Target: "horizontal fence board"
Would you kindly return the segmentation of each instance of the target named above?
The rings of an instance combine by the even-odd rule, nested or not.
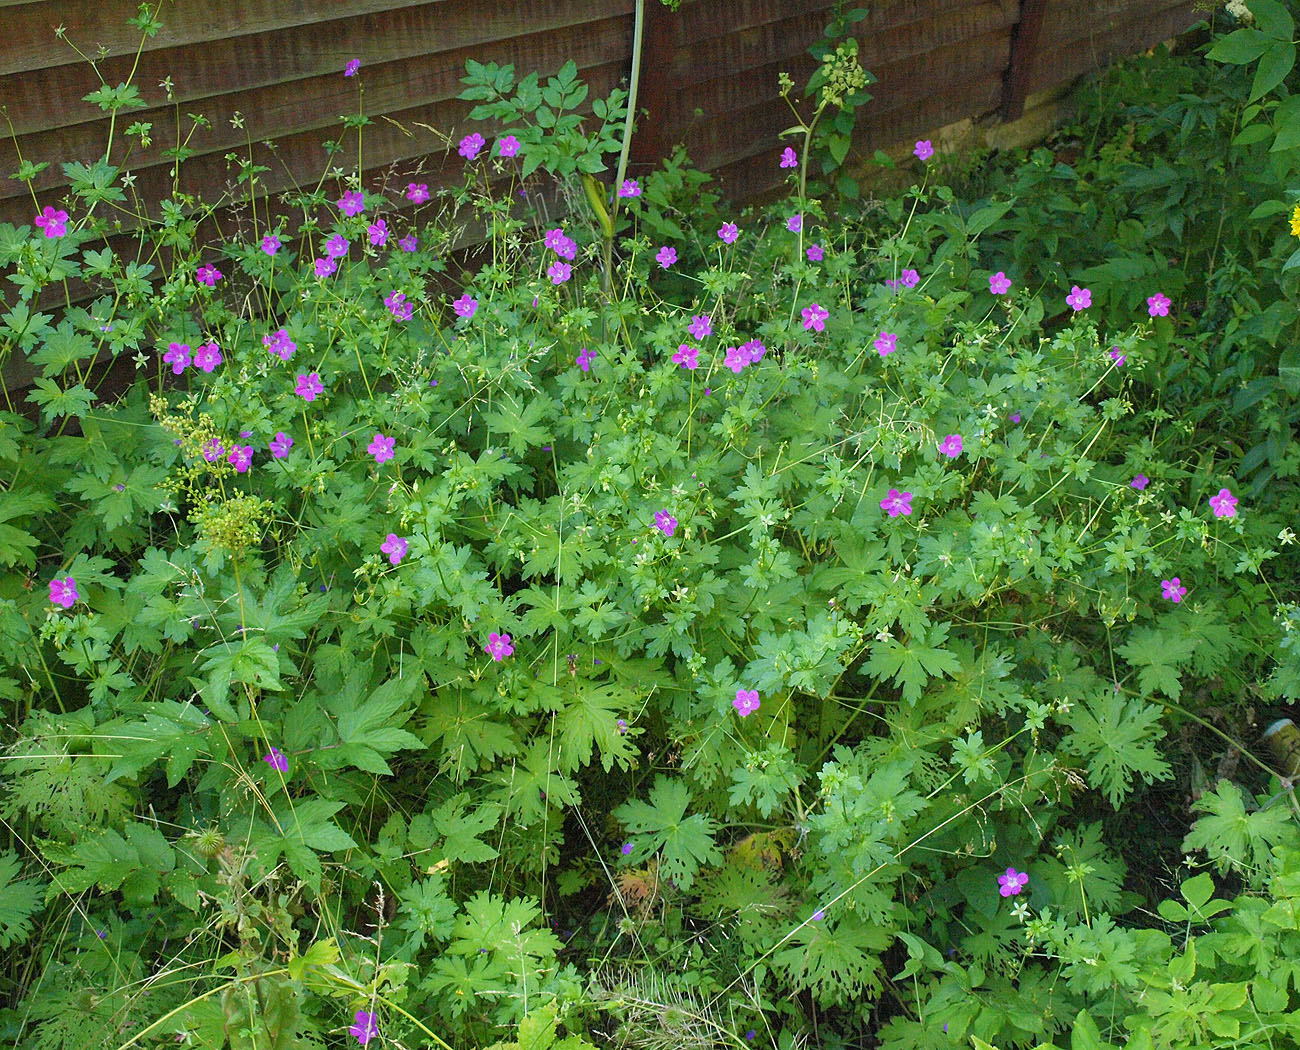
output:
[[[1114,46],[1128,46],[1126,53],[1134,53],[1148,47],[1143,28],[1173,10],[1182,9],[1191,15],[1194,3],[1187,0],[1091,0],[1088,19],[1084,22],[1072,14],[1078,5],[1060,0],[1047,0],[1043,29],[1039,40],[1040,50],[1046,51],[1102,37],[1112,40]],[[1205,14],[1199,12],[1195,18],[1189,18],[1188,27]]]

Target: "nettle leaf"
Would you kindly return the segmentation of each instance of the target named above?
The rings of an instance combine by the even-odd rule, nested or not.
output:
[[[1171,777],[1170,766],[1160,756],[1155,745],[1166,735],[1159,723],[1161,709],[1136,698],[1127,700],[1119,693],[1111,689],[1104,690],[1073,706],[1063,718],[1073,730],[1061,742],[1061,750],[1085,759],[1090,782],[1094,788],[1104,791],[1115,809],[1130,791],[1134,775],[1140,775],[1147,784]]]
[[[1270,869],[1273,864],[1271,853],[1273,847],[1285,842],[1295,849],[1298,834],[1289,809],[1281,804],[1248,810],[1241,788],[1226,779],[1218,783],[1214,791],[1205,793],[1193,804],[1193,808],[1206,814],[1195,821],[1182,844],[1183,851],[1204,849],[1221,874],[1231,870],[1240,873]]]
[[[7,949],[25,942],[31,934],[33,918],[43,909],[42,895],[46,885],[32,879],[19,879],[21,860],[17,853],[8,851],[0,855],[0,949]]]
[[[636,854],[643,858],[656,852],[660,853],[659,872],[662,877],[673,880],[683,891],[688,890],[701,866],[721,864],[722,856],[714,842],[716,823],[712,818],[701,814],[685,816],[691,800],[689,789],[680,781],[661,775],[657,776],[647,802],[635,800],[624,803],[614,810],[614,816],[623,822],[631,834],[646,837],[635,843]]]

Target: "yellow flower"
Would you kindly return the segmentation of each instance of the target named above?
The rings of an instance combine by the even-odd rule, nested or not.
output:
[[[1290,221],[1290,230],[1292,234],[1300,238],[1300,204],[1297,204],[1292,211]]]

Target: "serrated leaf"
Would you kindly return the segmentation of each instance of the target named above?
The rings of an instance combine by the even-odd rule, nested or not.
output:
[[[690,793],[686,785],[662,775],[657,776],[647,802],[632,800],[621,805],[613,812],[636,838],[634,856],[645,857],[659,852],[659,872],[662,877],[672,879],[683,891],[688,890],[701,866],[721,863],[722,857],[714,842],[716,825],[712,818],[701,814],[685,816],[690,803]]]

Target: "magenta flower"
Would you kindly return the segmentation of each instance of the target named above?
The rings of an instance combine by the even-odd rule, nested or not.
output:
[[[920,280],[918,271],[914,269],[903,269],[900,279],[900,282],[904,287],[911,288],[916,286]]]
[[[576,255],[576,242],[567,236],[561,227],[547,231],[544,237],[544,244],[563,259],[573,260]]]
[[[277,747],[272,747],[268,753],[261,759],[283,774],[287,772],[288,768],[288,763],[287,758]]]
[[[802,310],[803,323],[806,330],[811,329],[819,332],[824,331],[824,323],[830,313],[815,302]]]
[[[324,248],[326,255],[332,259],[337,259],[347,255],[349,248],[349,242],[340,234],[336,233],[326,241]]]
[[[252,446],[242,446],[234,445],[231,449],[227,458],[229,462],[235,466],[237,473],[246,473],[250,466],[253,454]]]
[[[814,262],[821,261],[824,256],[822,247],[818,244],[814,244],[806,249],[806,255],[809,260]]]
[[[279,236],[268,234],[263,239],[261,243],[261,249],[269,256],[274,256],[282,245]]]
[[[739,231],[737,226],[733,223],[728,222],[723,224],[718,231],[718,237],[726,243],[731,244],[735,242],[738,237]]]
[[[375,223],[370,225],[367,230],[370,245],[377,247],[382,247],[386,244],[388,233],[385,219],[379,218]]]
[[[66,235],[66,226],[69,216],[66,211],[46,206],[41,213],[34,220],[35,225],[44,230],[46,238],[57,238]]]
[[[1009,867],[1004,874],[1000,875],[997,880],[1000,885],[1000,894],[1004,897],[1018,895],[1027,884],[1029,877],[1027,873],[1017,873],[1014,868]]]
[[[1021,415],[1018,411],[1010,414],[1009,418],[1011,422],[1016,424],[1020,423],[1021,419]]]
[[[598,356],[593,351],[587,348],[582,348],[575,362],[584,373],[590,371],[590,362]]]
[[[787,220],[787,228],[789,232],[797,233],[802,231],[803,225],[801,213],[796,213]]]
[[[225,447],[221,441],[217,438],[213,438],[202,446],[201,450],[204,458],[208,462],[214,462],[220,459],[225,455],[226,451]]]
[[[309,402],[314,401],[317,395],[324,390],[318,373],[313,372],[309,374],[299,374],[296,378],[295,392]]]
[[[908,492],[900,492],[895,488],[891,488],[886,497],[880,501],[880,507],[885,510],[890,518],[894,518],[900,515],[908,515],[912,514],[911,500],[914,493]]]
[[[459,144],[458,153],[466,159],[474,160],[485,144],[485,140],[481,134],[475,132],[463,137]]]
[[[190,348],[188,344],[173,342],[169,344],[169,349],[163,356],[164,362],[172,365],[173,374],[180,375],[190,363]]]
[[[920,140],[916,142],[913,153],[923,162],[933,155],[934,151],[930,140]]]
[[[1122,354],[1117,346],[1113,346],[1109,352],[1109,359],[1114,362],[1117,367],[1124,365],[1126,361],[1126,355]]]
[[[381,464],[390,459],[394,458],[393,448],[396,438],[377,432],[366,450],[373,455],[377,464]]]
[[[874,343],[879,355],[883,357],[895,351],[897,342],[897,335],[893,333],[881,332],[878,335]]]
[[[698,349],[684,343],[679,345],[677,352],[673,354],[671,359],[674,363],[678,363],[681,367],[690,370],[694,370],[698,365]]]
[[[211,373],[215,367],[221,363],[223,359],[220,351],[215,341],[199,345],[193,353],[193,362],[196,367],[206,373]]]
[[[624,181],[619,189],[618,196],[621,198],[630,198],[639,197],[642,191],[637,181],[629,179]]]
[[[743,345],[740,349],[748,353],[751,364],[759,362],[766,353],[766,348],[759,339],[755,338]]]
[[[732,704],[741,717],[746,717],[759,709],[760,703],[758,690],[750,690],[738,689]]]
[[[1066,298],[1067,303],[1071,308],[1077,312],[1091,306],[1091,296],[1090,289],[1081,288],[1077,285],[1073,285],[1071,292]]]
[[[1171,300],[1160,293],[1146,299],[1150,316],[1168,316]]]
[[[205,264],[196,270],[196,278],[199,283],[212,288],[218,280],[222,279],[223,274],[211,264]]]
[[[678,523],[676,518],[671,516],[667,510],[661,510],[656,512],[654,516],[655,522],[655,527],[659,529],[666,537],[671,537]]]
[[[51,580],[49,586],[49,597],[52,604],[62,605],[65,609],[71,607],[79,598],[74,578],[69,576],[61,580],[57,578]]]
[[[406,198],[412,202],[418,204],[423,203],[429,200],[430,196],[427,184],[419,184],[412,182],[407,185],[405,193]]]
[[[696,339],[704,339],[712,334],[711,319],[709,315],[693,315],[691,323],[687,327],[688,332]]]
[[[738,374],[752,362],[748,346],[728,347],[725,352],[724,367],[732,369],[733,373]]]
[[[782,168],[793,168],[798,166],[798,158],[795,150],[791,147],[787,146],[782,153],[779,166]]]
[[[277,459],[285,457],[293,443],[293,439],[282,432],[277,432],[269,447],[273,457]]]
[[[362,62],[357,58],[353,58],[346,63],[344,73],[345,77],[352,77],[356,75]]]
[[[620,735],[626,735],[627,729],[627,721],[621,718],[616,720],[616,727]]]
[[[630,855],[633,851],[633,844],[630,842],[625,842],[620,848],[621,855],[626,856]]]
[[[822,909],[816,909],[811,916],[811,921],[822,921],[825,916],[825,911]]]
[[[950,458],[955,458],[961,454],[963,450],[963,442],[960,434],[950,434],[943,439],[939,446],[939,452],[944,455]]]
[[[1011,281],[1006,276],[1003,271],[999,271],[989,277],[990,294],[999,295],[1004,294],[1011,288]]]
[[[314,273],[317,278],[322,280],[336,272],[337,268],[337,262],[332,258],[317,258],[314,262]]]
[[[498,140],[498,151],[500,156],[507,158],[512,158],[516,156],[520,149],[520,142],[514,135],[507,135]]]
[[[1183,597],[1187,592],[1187,588],[1181,585],[1180,577],[1174,577],[1171,579],[1161,581],[1162,593],[1162,597],[1169,600],[1174,603],[1180,603]]]
[[[1228,488],[1221,488],[1216,496],[1210,496],[1209,502],[1216,517],[1235,517],[1238,499],[1234,497]]]
[[[361,191],[355,190],[344,192],[342,197],[336,203],[337,207],[347,216],[354,216],[364,211],[364,197]]]
[[[406,300],[406,293],[394,290],[384,299],[384,303],[395,318],[399,321],[410,320],[413,315],[414,305]]]
[[[559,285],[569,280],[571,275],[571,267],[568,263],[557,261],[551,264],[547,270],[547,274],[555,285]]]
[[[510,635],[492,632],[489,636],[489,641],[484,647],[485,651],[489,653],[495,661],[499,662],[514,652]]]
[[[884,282],[885,286],[891,290],[897,290],[899,283],[896,279],[886,279]]]
[[[349,1028],[349,1032],[358,1039],[360,1045],[365,1046],[370,1039],[378,1035],[378,1031],[375,1020],[375,1013],[360,1010],[355,1012],[355,1023]]]
[[[670,246],[664,246],[660,248],[655,257],[663,269],[667,269],[677,262],[677,252],[675,248]]]
[[[418,239],[416,235],[412,233],[399,240],[398,244],[401,249],[406,252],[413,252],[417,250],[418,244]]]
[[[269,352],[275,354],[280,357],[282,361],[288,361],[296,349],[296,344],[288,336],[287,329],[282,327],[274,333],[263,337],[263,344],[267,347]]]
[[[399,564],[406,554],[408,549],[408,542],[390,531],[381,547],[381,551],[389,556],[390,563],[394,565]]]
[[[472,318],[477,310],[478,304],[477,300],[473,298],[466,292],[461,298],[453,302],[453,306],[456,313],[460,316],[467,319]]]
[[[1150,479],[1143,474],[1139,473],[1134,477],[1130,483],[1131,487],[1140,491],[1146,488]]]

